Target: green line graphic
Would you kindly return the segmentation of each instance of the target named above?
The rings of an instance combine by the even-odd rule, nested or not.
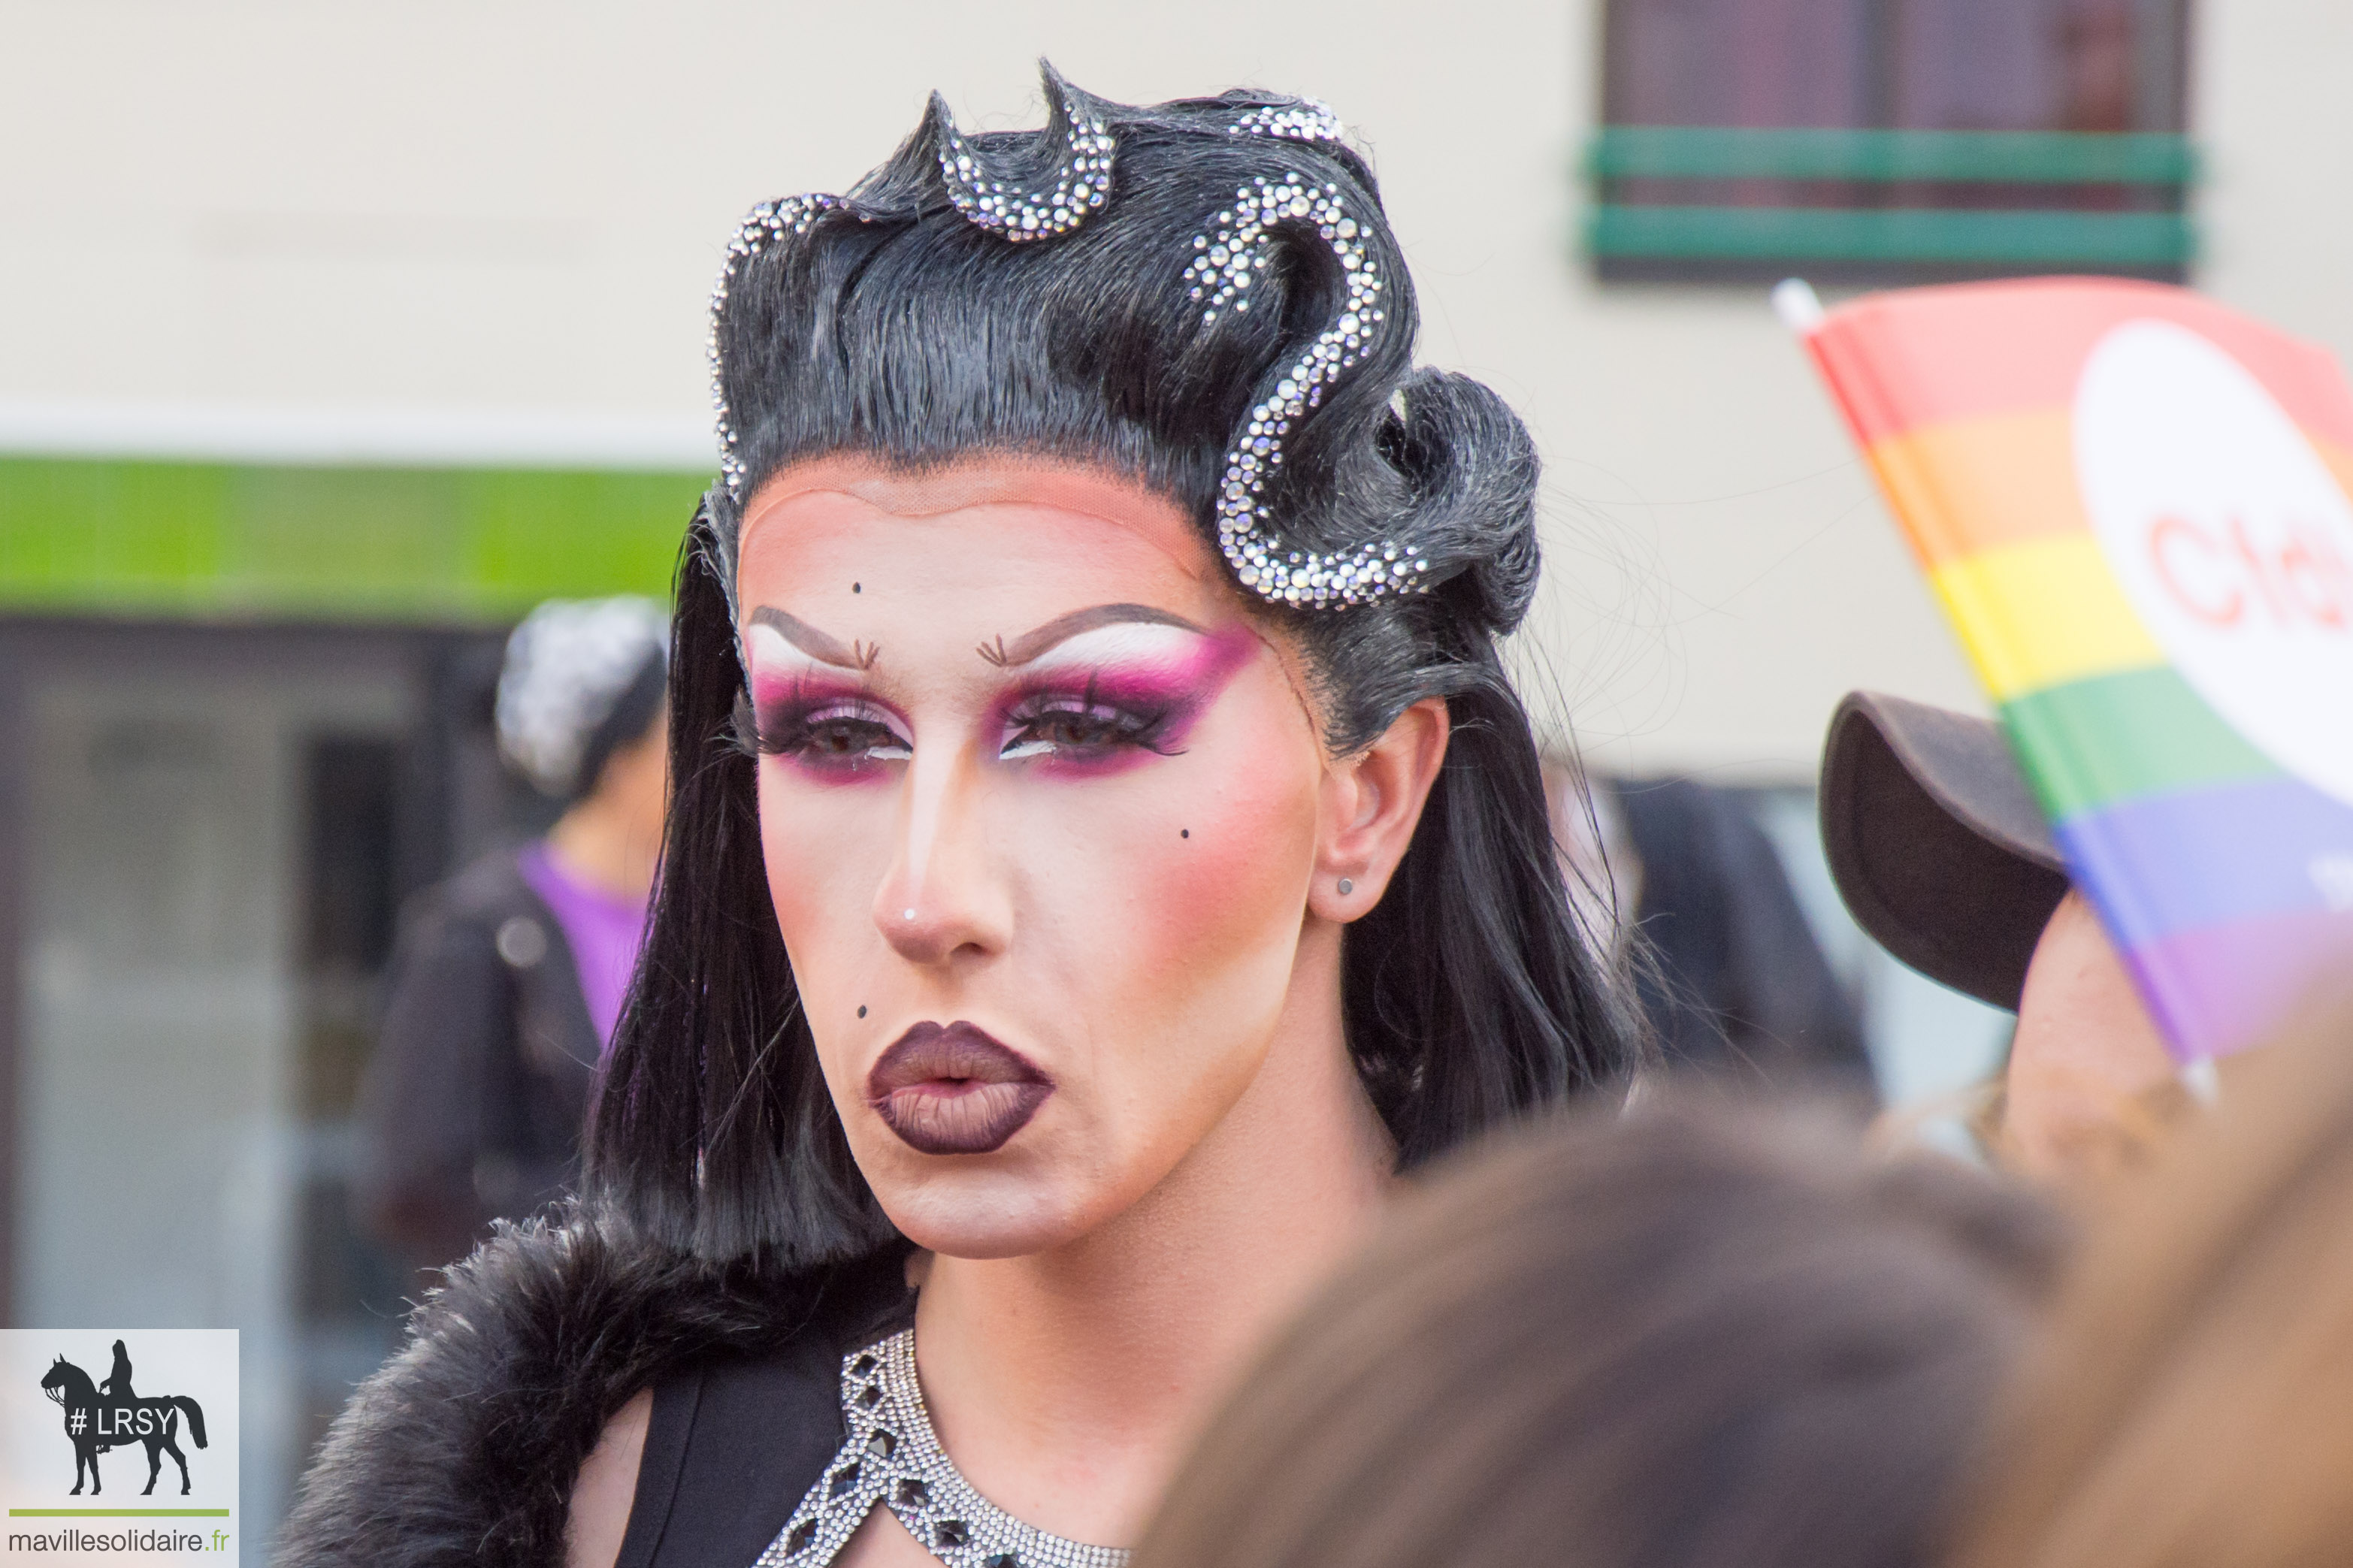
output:
[[[8,1511],[9,1517],[70,1518],[129,1517],[228,1517],[231,1511],[227,1508],[12,1508]]]

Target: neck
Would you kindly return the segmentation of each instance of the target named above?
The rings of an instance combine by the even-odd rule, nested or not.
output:
[[[661,846],[659,821],[649,826],[638,820],[640,816],[600,792],[572,805],[548,832],[544,841],[550,856],[559,867],[580,882],[621,899],[643,899],[649,895],[655,879]]]
[[[1003,1259],[932,1258],[917,1311],[920,1374],[944,1447],[982,1494],[1035,1527],[1077,1540],[1114,1546],[1133,1542],[1188,1441],[1265,1333],[1288,1315],[1375,1219],[1390,1179],[1395,1150],[1365,1094],[1345,1045],[1338,1002],[1338,928],[1311,921],[1292,993],[1261,1070],[1219,1126],[1142,1200],[1109,1225],[1051,1252]]]

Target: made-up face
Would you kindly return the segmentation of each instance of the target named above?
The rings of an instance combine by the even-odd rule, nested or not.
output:
[[[860,1166],[893,1221],[917,1244],[963,1257],[1018,1256],[1073,1239],[1136,1203],[1209,1133],[1251,1082],[1285,1008],[1314,882],[1328,858],[1326,761],[1295,655],[1250,616],[1180,508],[1136,486],[1066,468],[988,460],[913,479],[839,458],[788,468],[754,496],[743,530],[737,596],[760,744],[758,801],[768,884],[822,1068]]]

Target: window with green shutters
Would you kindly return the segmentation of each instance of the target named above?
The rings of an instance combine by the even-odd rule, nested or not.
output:
[[[2180,279],[2194,258],[2195,237],[2184,203],[2196,169],[2185,132],[2187,0],[1607,0],[1601,124],[1586,152],[1585,249],[1603,278],[1741,281],[1801,272],[1818,279],[1879,282],[2074,271]]]

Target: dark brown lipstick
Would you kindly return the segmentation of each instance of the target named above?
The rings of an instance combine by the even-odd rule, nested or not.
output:
[[[926,1154],[978,1154],[995,1152],[1013,1137],[1053,1092],[1052,1080],[1024,1058],[968,1022],[958,1021],[945,1026],[925,1021],[911,1027],[884,1052],[871,1072],[867,1086],[869,1102],[882,1120],[906,1144]]]

